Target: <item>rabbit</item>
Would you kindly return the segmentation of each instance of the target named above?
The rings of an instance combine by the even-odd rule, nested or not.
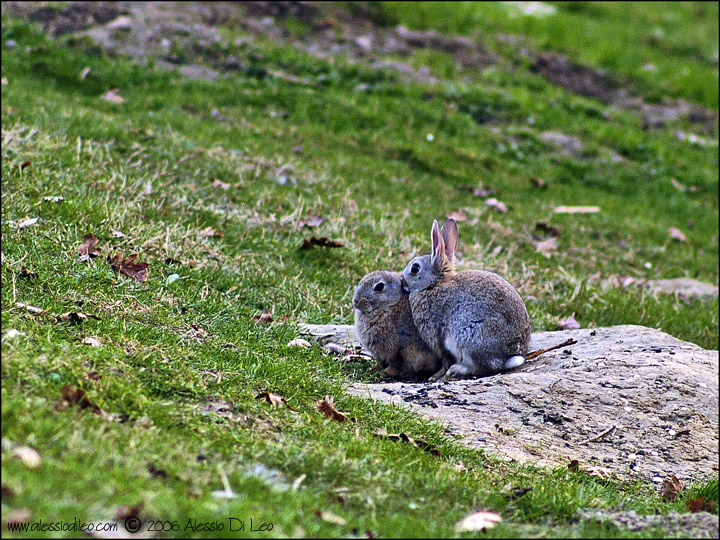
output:
[[[512,286],[500,276],[491,272],[470,270],[455,273],[453,259],[458,241],[458,229],[454,219],[447,219],[441,230],[435,219],[431,231],[432,253],[412,259],[402,272],[407,287],[413,320],[422,339],[436,355],[442,358],[443,366],[429,381],[453,380],[491,374],[517,367],[523,364],[528,351],[531,332],[531,323],[525,304]]]
[[[353,305],[355,309],[355,332],[364,348],[370,351],[377,362],[377,368],[382,369],[390,375],[403,378],[414,378],[436,372],[442,364],[439,358],[434,355],[420,337],[412,319],[407,291],[401,286],[401,273],[379,270],[365,275],[354,289]]]

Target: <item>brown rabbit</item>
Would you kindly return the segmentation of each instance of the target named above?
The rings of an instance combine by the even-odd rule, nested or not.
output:
[[[363,347],[370,351],[377,362],[377,366],[390,375],[405,378],[413,378],[434,373],[440,368],[441,362],[429,349],[420,337],[413,321],[407,293],[402,286],[400,273],[378,270],[364,276],[354,290],[353,304],[355,309],[355,331]]]
[[[431,232],[432,254],[414,258],[402,272],[410,293],[409,297],[414,322],[422,339],[436,355],[443,359],[443,368],[429,379],[453,380],[494,373],[516,367],[523,364],[528,351],[531,329],[530,319],[524,303],[513,287],[501,277],[491,272],[470,270],[455,273],[453,259],[458,241],[458,229],[454,220],[448,219],[441,230],[435,220]]]

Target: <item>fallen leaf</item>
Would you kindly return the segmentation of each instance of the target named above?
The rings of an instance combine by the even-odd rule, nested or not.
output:
[[[224,190],[228,190],[231,186],[230,184],[222,182],[222,181],[216,179],[213,183],[213,186],[222,188]]]
[[[25,218],[18,223],[17,226],[18,229],[22,229],[26,227],[34,225],[38,220],[40,218]]]
[[[341,241],[330,240],[326,237],[317,237],[313,235],[311,238],[305,238],[302,244],[299,249],[303,250],[311,248],[313,246],[325,247],[330,248],[337,248],[344,247],[344,245]]]
[[[156,467],[156,466],[152,464],[148,466],[147,470],[150,475],[154,477],[167,478],[168,474],[164,469]]]
[[[486,205],[502,213],[507,213],[508,209],[505,204],[499,201],[495,198],[490,198],[485,201]]]
[[[697,498],[686,500],[686,507],[690,513],[708,512],[715,512],[716,505],[716,501],[712,499],[707,499],[703,497],[697,497]]]
[[[683,233],[678,229],[674,227],[669,227],[668,232],[671,238],[678,241],[683,242],[687,242],[687,239]]]
[[[340,422],[344,422],[347,418],[345,414],[340,412],[335,409],[334,404],[334,400],[332,396],[326,395],[324,399],[318,401],[316,404],[317,409],[327,417],[325,418],[331,418],[335,420]]]
[[[455,528],[456,533],[481,531],[482,530],[494,528],[497,524],[502,522],[502,517],[496,512],[489,510],[483,510],[469,515],[456,523]]]
[[[660,494],[662,498],[670,502],[675,501],[677,497],[683,489],[683,485],[681,481],[677,478],[675,474],[671,474],[671,475],[663,480],[663,485]]]
[[[88,345],[92,347],[101,347],[102,345],[99,339],[95,337],[87,337],[83,339],[82,343]]]
[[[61,397],[62,395],[61,405],[70,406],[76,405],[82,409],[89,409],[98,414],[102,414],[102,410],[88,399],[84,390],[71,386],[65,386],[61,387]]]
[[[99,97],[102,99],[110,102],[120,104],[126,100],[119,95],[119,89],[113,89]]]
[[[121,252],[108,259],[108,260],[113,270],[127,276],[135,279],[140,282],[144,282],[147,281],[149,270],[149,263],[144,262],[140,263],[136,262],[140,254],[130,254],[127,258],[123,258],[123,253]]]
[[[24,160],[19,166],[21,171],[25,170],[28,167],[32,164],[32,162],[27,160]]]
[[[550,225],[544,221],[538,221],[535,225],[535,230],[547,236],[555,237],[559,237],[561,233],[561,229]]]
[[[39,453],[34,449],[30,447],[26,446],[19,446],[12,451],[12,456],[17,458],[21,460],[26,467],[33,469],[38,467],[41,463],[42,459]]]
[[[572,459],[568,465],[568,469],[573,472],[578,472],[580,469],[579,460],[575,459]]]
[[[295,338],[288,343],[287,346],[291,347],[295,346],[299,346],[305,348],[310,348],[311,346],[310,342],[304,339],[300,338]]]
[[[1,491],[2,497],[6,497],[11,498],[16,496],[16,492],[13,488],[8,485],[4,483],[2,483],[1,487]]]
[[[284,398],[276,394],[267,391],[263,391],[256,395],[254,399],[264,399],[270,403],[274,407],[278,407],[284,403]]]
[[[273,321],[272,312],[268,310],[268,311],[262,313],[258,315],[254,315],[253,318],[256,321],[262,323],[272,323]]]
[[[391,440],[405,442],[415,447],[423,449],[436,456],[440,456],[441,454],[436,446],[420,439],[415,439],[404,433],[394,434],[390,434],[383,428],[379,428],[372,434],[375,436],[381,438],[386,438]]]
[[[521,497],[529,492],[533,491],[532,487],[527,488],[515,487],[510,490],[509,494],[509,498],[512,499],[517,499]]]
[[[581,329],[580,324],[576,321],[574,317],[575,313],[573,312],[568,318],[562,321],[558,322],[557,326],[557,330]]]
[[[42,309],[22,302],[17,302],[16,305],[19,308],[23,308],[27,310],[29,312],[33,314],[41,314],[45,312],[46,311]]]
[[[100,252],[96,247],[98,239],[93,233],[89,233],[83,237],[83,242],[77,249],[80,256],[75,262],[87,262],[90,258],[94,258],[98,256]]]
[[[323,349],[331,353],[336,354],[340,354],[344,355],[348,352],[348,348],[333,342],[329,342],[323,345]]]
[[[598,466],[591,466],[584,471],[590,476],[596,477],[604,480],[609,479],[611,475],[611,471],[606,468]]]
[[[305,227],[315,227],[320,225],[327,220],[326,218],[312,214],[307,214],[305,218],[297,222],[297,228],[299,229]]]
[[[198,236],[202,238],[203,237],[223,237],[224,235],[225,234],[210,227],[208,227],[198,233]]]
[[[547,258],[551,257],[552,252],[558,250],[557,237],[551,237],[547,239],[536,243],[536,252],[542,255]]]
[[[321,518],[325,522],[341,526],[343,526],[347,523],[345,519],[329,511],[320,511],[316,511],[316,515]]]
[[[78,323],[90,318],[97,320],[101,320],[100,317],[92,314],[88,314],[80,312],[67,312],[60,315],[59,319],[64,322],[70,321],[71,322]]]
[[[453,219],[458,222],[463,222],[467,220],[467,216],[463,210],[456,210],[458,211],[453,211],[446,213],[446,217],[449,219]]]
[[[600,207],[596,206],[560,206],[556,207],[552,210],[556,213],[564,213],[571,214],[582,213],[580,214],[589,213],[596,213],[600,212]]]
[[[530,183],[534,186],[542,189],[547,188],[547,184],[545,181],[538,177],[531,177],[530,179]]]

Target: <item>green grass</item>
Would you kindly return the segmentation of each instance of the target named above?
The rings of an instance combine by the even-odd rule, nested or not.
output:
[[[351,323],[351,289],[364,273],[377,268],[401,269],[413,254],[427,251],[429,224],[462,207],[469,219],[460,225],[460,248],[467,268],[480,266],[503,273],[526,300],[536,330],[549,329],[573,312],[584,327],[629,323],[652,326],[707,347],[718,347],[718,302],[655,297],[639,289],[603,289],[587,278],[597,272],[648,278],[692,277],[717,283],[718,143],[703,148],[677,139],[672,129],[644,131],[638,118],[571,94],[521,70],[488,69],[463,80],[431,53],[412,60],[445,71],[438,85],[407,84],[364,65],[321,61],[285,47],[263,42],[227,49],[256,68],[217,82],[195,82],[61,40],[47,41],[33,26],[3,17],[2,178],[2,378],[3,484],[16,493],[2,498],[2,510],[31,509],[33,520],[109,520],[120,505],[142,504],[142,518],[178,521],[183,535],[188,517],[207,522],[229,517],[274,523],[269,535],[452,536],[456,521],[478,508],[495,509],[505,521],[486,536],[653,536],[661,532],[632,533],[571,520],[577,508],[630,508],[642,513],[684,511],[684,501],[663,502],[648,483],[603,482],[562,468],[551,470],[508,464],[458,443],[439,426],[397,409],[346,395],[346,384],[374,378],[369,365],[326,357],[317,345],[309,350],[286,347],[301,321]],[[149,281],[142,284],[112,272],[104,257],[123,251],[150,263]],[[539,219],[562,228],[558,252],[548,260],[535,252],[532,234]],[[58,408],[64,384],[79,387],[115,421],[76,407]],[[539,136],[550,129],[581,138],[586,146],[580,156],[565,156]],[[437,444],[441,456],[371,435],[379,427]],[[495,188],[510,213],[492,213],[471,191],[480,183]],[[11,441],[36,448],[42,456],[41,466],[31,470],[11,456]],[[84,234],[97,234],[102,255],[89,264],[74,262]],[[322,417],[313,404],[327,394],[352,420],[341,424]],[[311,234],[343,240],[343,249],[299,251],[303,239]],[[599,204],[601,213],[581,216],[552,214],[553,206]],[[298,230],[297,221],[310,212],[328,218],[319,228]],[[254,399],[264,390],[281,394],[293,410]],[[74,324],[55,317],[72,310],[101,316]],[[266,73],[278,70],[320,85],[292,84]],[[223,476],[239,497],[229,501],[211,496],[223,487]],[[114,87],[126,101],[120,105],[98,97]],[[345,518],[346,525],[329,523],[318,515],[324,510]],[[668,227],[682,228],[688,243],[671,241]],[[270,309],[276,322],[267,326],[253,317]],[[546,190],[535,189],[528,180],[536,175],[549,183]],[[41,307],[47,313],[33,316],[15,302]],[[513,487],[535,488],[518,499],[509,494]],[[102,348],[82,344],[86,337],[99,337]],[[610,149],[625,158],[615,164],[606,159]],[[33,226],[16,227],[25,217],[39,218]],[[677,191],[673,178],[697,191]],[[688,89],[670,80],[680,96]],[[202,235],[209,226],[223,236]],[[6,337],[11,328],[25,335]]]

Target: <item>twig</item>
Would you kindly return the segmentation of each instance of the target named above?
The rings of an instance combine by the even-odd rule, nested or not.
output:
[[[616,425],[612,425],[611,427],[605,430],[599,434],[595,436],[582,441],[576,444],[581,445],[591,442],[594,442],[599,440],[611,433],[616,429]]]
[[[554,346],[547,348],[543,349],[539,349],[530,353],[526,356],[526,360],[530,360],[535,358],[547,352],[577,343],[576,339],[570,338],[564,342]]]

